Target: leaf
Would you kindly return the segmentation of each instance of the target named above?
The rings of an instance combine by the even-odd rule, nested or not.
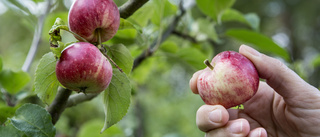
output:
[[[125,19],[121,18],[120,17],[120,22],[119,29],[117,30],[130,29],[136,29],[134,25],[129,21]]]
[[[207,19],[198,19],[197,22],[199,27],[199,31],[204,34],[209,38],[217,42],[220,42],[219,38],[214,26],[215,26],[212,22]]]
[[[242,13],[234,9],[227,9],[222,15],[221,20],[222,22],[235,21],[245,24],[251,27],[253,30],[258,31],[259,31],[260,19],[255,13],[251,13],[243,15]]]
[[[234,4],[235,0],[196,0],[196,2],[199,8],[202,12],[216,21],[218,21],[219,24],[220,22],[220,18],[222,14],[225,10],[229,8]]]
[[[129,75],[132,69],[133,65],[133,61],[134,61],[133,57],[132,57],[130,52],[125,46],[121,44],[116,44],[118,45],[114,45],[108,48],[106,49],[108,49],[107,53],[109,57],[111,57],[116,64],[127,74]]]
[[[99,119],[95,119],[87,122],[81,126],[77,135],[77,137],[111,137],[121,137],[125,136],[124,132],[116,125],[109,128],[104,132],[102,133],[100,133],[99,128],[101,128],[103,126],[104,122]]]
[[[184,61],[190,65],[197,69],[201,69],[205,68],[205,66],[203,62],[206,58],[206,57],[202,52],[195,48],[191,47],[189,48],[185,48],[181,49],[177,52],[177,56]]]
[[[113,71],[113,76],[111,82],[109,86],[103,93],[103,97],[105,116],[105,121],[103,129],[100,131],[102,132],[122,119],[126,114],[130,104],[131,92],[131,86],[130,81],[126,75],[125,73],[121,73],[119,70],[115,69]]]
[[[245,24],[248,24],[248,22],[242,13],[234,9],[230,9],[226,10],[222,15],[221,20],[223,22],[233,21],[237,21]]]
[[[164,18],[175,14],[177,10],[177,7],[169,2],[168,0],[154,0],[150,3],[153,3],[153,7],[154,13],[151,19],[152,23],[157,24],[155,25],[161,26],[159,25],[164,22],[163,21]]]
[[[153,15],[154,13],[154,9],[152,3],[153,2],[148,2],[145,4],[140,8],[131,16],[127,19],[131,22],[135,22],[135,23],[140,25],[138,26],[144,27],[146,26]]]
[[[1,126],[0,124],[0,136],[3,137],[24,137],[25,135],[25,134],[17,129],[16,129],[11,123],[5,126]]]
[[[254,45],[260,49],[261,50],[269,52],[279,56],[283,58],[288,61],[289,59],[289,55],[287,51],[278,45],[269,38],[259,33],[253,31],[241,29],[231,29],[226,32],[226,35],[230,36],[246,43],[249,43]]]
[[[35,92],[42,101],[47,104],[51,104],[54,99],[57,92],[59,86],[59,82],[56,77],[55,68],[56,64],[56,60],[53,53],[51,52],[46,54],[41,58],[41,59],[36,69],[35,76],[35,80],[34,84]]]
[[[2,70],[0,73],[0,85],[10,93],[12,94],[16,94],[18,92],[24,87],[26,86],[31,79],[28,73],[21,71],[13,72],[15,71],[9,70]]]
[[[0,116],[0,125],[4,123],[7,119],[9,117],[10,117],[14,116],[15,110],[16,112],[17,107],[10,107],[4,104],[0,104],[0,113],[1,111]]]
[[[246,14],[245,17],[247,21],[253,30],[254,29],[255,31],[259,31],[260,21],[260,19],[258,15],[254,13],[248,13],[250,14]]]
[[[23,132],[28,136],[37,137],[52,137],[54,136],[56,131],[55,128],[52,123],[50,114],[43,108],[38,105],[26,103],[18,109],[17,110],[14,117],[10,119],[14,127]]]

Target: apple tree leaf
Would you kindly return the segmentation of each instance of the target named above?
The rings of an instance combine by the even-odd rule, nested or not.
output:
[[[287,51],[278,45],[269,38],[266,36],[256,32],[248,30],[242,29],[231,29],[226,32],[226,35],[230,36],[234,38],[243,42],[255,45],[260,50],[272,53],[279,56],[288,61],[289,59],[289,55]]]
[[[17,72],[10,70],[5,70],[7,69],[0,71],[0,85],[7,91],[12,94],[16,94],[18,92],[25,86],[26,86],[31,79],[31,78],[28,73],[27,73],[23,71],[15,71]]]
[[[242,13],[234,9],[228,9],[222,14],[221,19],[222,22],[235,21],[242,23],[249,26],[250,27],[254,30],[257,31],[259,31],[260,19],[255,13],[242,14]]]
[[[105,121],[104,126],[101,131],[102,132],[122,119],[126,114],[130,104],[131,92],[131,86],[130,81],[125,73],[121,73],[118,69],[114,69],[113,72],[113,76],[111,81],[108,87],[103,93],[103,97],[105,116]]]
[[[183,48],[179,50],[176,54],[177,55],[179,59],[195,68],[195,69],[200,70],[198,69],[202,69],[206,67],[203,62],[206,58],[207,59],[206,55],[201,52],[201,51],[196,48],[191,47],[189,48]]]
[[[15,115],[14,117],[10,119],[13,126],[24,133],[28,136],[37,137],[53,137],[55,134],[56,130],[51,120],[51,115],[43,108],[38,105],[32,104],[27,103],[22,106],[16,110]]]
[[[10,124],[6,124],[5,126],[1,126],[0,124],[0,136],[3,137],[24,137],[25,135],[24,133],[15,128],[12,124],[13,123],[8,123]]]
[[[112,58],[112,59],[125,73],[129,75],[131,71],[133,66],[133,62],[134,60],[132,56],[130,51],[123,45],[122,44],[118,44],[107,48],[107,52],[108,56]]]
[[[56,77],[55,66],[56,68],[56,60],[53,53],[51,52],[46,54],[41,58],[41,59],[36,69],[35,75],[34,90],[35,92],[42,101],[47,104],[51,104],[51,103],[54,99],[57,92],[59,86],[59,82]]]
[[[15,116],[14,115],[14,114],[17,108],[18,108],[17,106],[13,107],[8,106],[4,104],[0,103],[0,113],[1,111],[0,116],[0,125],[4,123],[7,119],[9,117]],[[1,133],[0,135],[1,137]]]
[[[216,21],[220,22],[220,19],[223,12],[229,8],[234,4],[235,0],[196,0],[197,5],[202,12]]]

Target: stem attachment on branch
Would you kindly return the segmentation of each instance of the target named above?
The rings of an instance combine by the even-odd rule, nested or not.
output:
[[[211,64],[207,58],[204,62],[204,64],[210,68],[212,71],[214,68]]]

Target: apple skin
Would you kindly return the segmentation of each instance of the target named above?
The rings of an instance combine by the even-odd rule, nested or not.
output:
[[[104,55],[100,52],[98,48],[93,45],[89,43],[83,42],[79,42],[71,45],[66,48],[62,52],[61,56],[56,65],[56,75],[59,82],[65,87],[71,90],[79,92],[90,93],[99,93],[107,88],[111,80],[113,74],[111,65]]]
[[[214,67],[212,70],[209,67],[205,68],[199,76],[197,82],[197,86],[199,94],[205,103],[211,105],[216,105],[218,104],[228,108],[240,105],[250,99],[257,91],[259,84],[259,76],[257,71],[255,67],[251,61],[244,56],[239,53],[232,51],[224,51],[215,56],[210,64]]]
[[[75,0],[71,7],[69,11],[68,20],[70,30],[74,32],[82,37],[88,41],[88,42],[93,43],[99,42],[98,39],[98,31],[100,31],[101,38],[101,42],[104,42],[112,38],[116,33],[119,27],[120,21],[120,16],[118,8],[115,3],[111,0]],[[77,36],[76,38],[81,41]]]

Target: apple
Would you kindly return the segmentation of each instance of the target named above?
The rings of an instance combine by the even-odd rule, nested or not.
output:
[[[85,42],[79,42],[71,45],[67,47],[62,51],[61,56],[56,65],[56,75],[59,82],[65,87],[71,90],[79,92],[90,93],[99,93],[107,88],[111,80],[113,74],[111,65],[104,55],[100,51],[97,47],[89,43]]]
[[[251,61],[241,54],[233,51],[225,51],[216,55],[213,59],[211,63],[208,60],[206,64],[208,67],[203,70],[201,74],[199,74],[197,81],[197,87],[200,95],[203,101],[207,104],[212,105],[216,105],[218,104],[228,108],[240,105],[250,99],[257,91],[259,84],[259,78],[258,73],[255,67]]]
[[[71,7],[69,11],[68,18],[69,27],[71,31],[77,34],[87,40],[88,42],[93,43],[99,42],[99,37],[101,38],[101,42],[104,42],[112,38],[116,33],[119,27],[120,21],[120,16],[118,8],[115,3],[111,0],[75,0]],[[78,40],[83,41],[79,37],[75,36]]]

